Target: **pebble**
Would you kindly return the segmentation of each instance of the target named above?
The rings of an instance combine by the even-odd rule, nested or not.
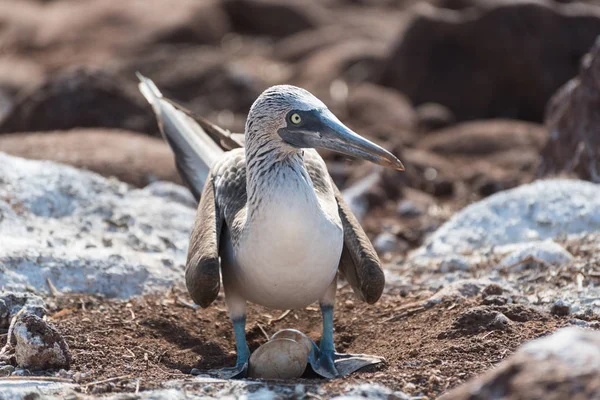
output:
[[[440,264],[439,270],[441,273],[445,273],[459,271],[467,271],[469,268],[469,263],[465,258],[457,256],[451,256],[453,257],[448,257],[442,260]]]
[[[11,365],[7,365],[0,367],[0,377],[4,377],[9,376],[15,371],[15,368]]]
[[[408,246],[403,242],[400,241],[394,234],[387,232],[383,232],[376,237],[373,243],[375,249],[381,254],[396,252],[401,252],[407,250]]]
[[[29,370],[25,369],[15,369],[13,373],[10,375],[15,376],[30,376],[31,374],[31,372]]]
[[[419,216],[423,214],[423,210],[420,208],[411,200],[406,199],[401,201],[398,205],[397,210],[398,215],[405,217],[415,217]]]
[[[565,316],[570,314],[571,310],[571,304],[561,299],[558,299],[552,306],[550,312],[555,315],[560,316]]]

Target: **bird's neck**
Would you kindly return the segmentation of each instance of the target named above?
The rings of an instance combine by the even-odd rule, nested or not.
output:
[[[277,139],[263,136],[254,140],[246,140],[246,169],[248,210],[250,214],[257,212],[285,188],[291,185],[297,186],[300,190],[307,185],[313,186],[304,164],[304,159],[302,150],[290,148]]]

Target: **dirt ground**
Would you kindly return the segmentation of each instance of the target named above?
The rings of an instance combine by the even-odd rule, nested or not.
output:
[[[503,313],[513,320],[505,330],[495,330],[484,325],[478,315],[465,317],[464,311],[480,305],[482,298],[469,299],[458,303],[442,303],[427,309],[420,306],[429,297],[428,293],[386,293],[377,304],[369,306],[356,300],[347,285],[338,294],[335,318],[335,337],[337,350],[341,352],[362,353],[384,356],[387,362],[381,366],[369,367],[350,376],[327,382],[317,378],[294,381],[285,384],[304,384],[309,394],[320,386],[330,395],[341,393],[348,384],[374,382],[424,398],[434,398],[476,374],[489,369],[508,356],[524,341],[544,335],[566,324],[568,320],[518,305],[507,305]],[[49,300],[54,308],[49,319],[66,338],[73,356],[74,379],[82,384],[79,390],[89,393],[120,391],[130,392],[160,387],[167,380],[186,378],[193,367],[203,370],[233,365],[235,361],[234,340],[232,329],[222,296],[208,309],[194,309],[185,304],[190,300],[182,290],[174,289],[163,295],[148,296],[127,302],[102,300],[88,297],[63,296]],[[254,306],[249,306],[247,331],[250,348],[254,351],[279,329],[292,328],[301,330],[317,342],[320,336],[321,322],[319,308],[315,305],[302,310],[285,313]]]

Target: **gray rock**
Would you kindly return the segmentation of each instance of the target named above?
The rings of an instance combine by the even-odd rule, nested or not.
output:
[[[11,365],[7,365],[0,367],[0,377],[4,377],[9,376],[15,371],[15,368]]]
[[[46,311],[44,302],[40,297],[30,293],[20,293],[6,292],[4,293],[0,293],[0,328],[7,329],[13,316],[19,312],[22,308],[26,308],[26,312],[32,314],[42,317],[46,314]]]
[[[332,398],[338,400],[345,400],[365,398],[372,399],[386,399],[407,400],[411,397],[400,391],[393,391],[388,388],[378,384],[366,383],[352,387],[343,395]]]
[[[14,344],[14,349],[17,365],[22,368],[26,368],[31,370],[54,369],[64,368],[69,369],[71,358],[69,348],[63,337],[59,334],[57,330],[42,319],[32,314],[21,314],[17,319],[11,340]]]
[[[552,305],[551,310],[550,310],[552,314],[560,316],[565,316],[570,314],[571,312],[571,304],[561,299],[559,299]]]
[[[500,295],[498,294],[514,295],[515,291],[507,286],[492,281],[488,279],[464,279],[452,283],[444,287],[432,296],[425,302],[426,306],[432,306],[448,300],[459,301],[465,298],[472,298],[481,294],[487,297],[487,295]],[[492,286],[493,290],[488,289]]]
[[[387,232],[383,232],[376,237],[373,243],[375,249],[381,254],[405,251],[408,247],[405,243],[401,242],[394,234]]]
[[[472,379],[444,395],[440,399],[467,400],[514,398],[524,399],[528,398],[553,399],[597,398],[600,389],[600,381],[596,378],[600,372],[600,333],[573,327],[561,329],[553,334],[524,344],[515,354],[490,371]]]
[[[540,262],[548,265],[561,266],[573,261],[573,256],[561,246],[552,240],[544,240],[546,241],[528,243],[518,246],[518,248],[501,260],[500,265],[502,267],[511,267],[515,270],[524,269],[525,265],[524,261],[530,259],[535,262]]]
[[[426,240],[425,244],[412,255],[413,258],[443,256],[451,254],[464,254],[497,246],[555,238],[565,235],[600,231],[600,215],[597,211],[600,207],[600,185],[574,180],[542,180],[493,195],[469,206],[457,213]]]
[[[423,214],[423,210],[416,203],[408,199],[406,199],[401,201],[398,205],[397,210],[399,216],[406,217],[415,217],[419,216]]]
[[[23,160],[0,153],[0,279],[0,286],[8,290],[20,291],[32,287],[38,291],[47,291],[47,278],[62,292],[78,292],[123,298],[163,289],[183,280],[183,270],[177,266],[185,263],[190,230],[194,220],[195,208],[173,200],[176,190],[153,186],[138,191],[118,181],[51,162]],[[165,259],[174,261],[165,264]]]

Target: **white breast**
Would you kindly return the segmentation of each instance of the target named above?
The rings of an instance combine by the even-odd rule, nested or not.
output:
[[[338,215],[328,216],[323,210],[313,191],[299,191],[297,186],[291,185],[278,188],[276,194],[263,203],[261,211],[252,222],[247,225],[243,237],[234,253],[235,261],[231,267],[236,279],[239,293],[249,301],[272,308],[289,309],[304,307],[320,299],[336,275],[343,246],[343,231]],[[335,207],[335,200],[333,196],[325,203],[332,202]]]

